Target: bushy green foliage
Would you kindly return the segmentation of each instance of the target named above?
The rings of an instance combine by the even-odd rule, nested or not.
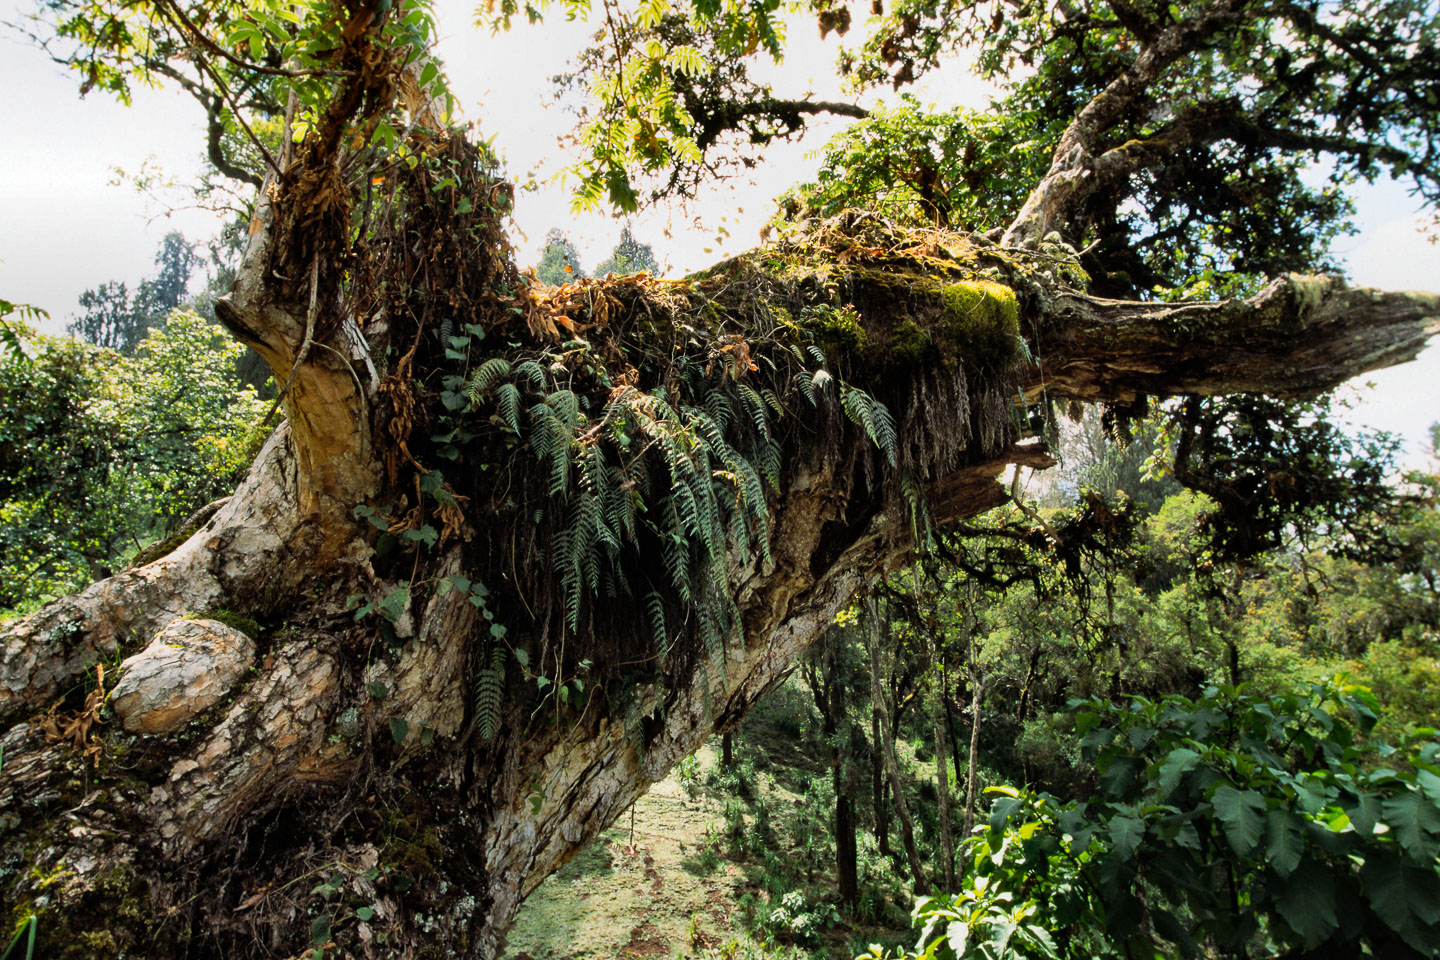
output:
[[[876,107],[866,118],[846,127],[826,144],[814,181],[792,189],[778,199],[777,227],[808,216],[829,217],[848,207],[867,207],[905,224],[942,226],[979,232],[1007,224],[1044,173],[1049,161],[1048,153],[1034,148],[1032,131],[1009,115],[981,112],[962,107],[943,110],[928,107],[908,93],[895,105]]]
[[[966,889],[946,903],[923,902],[916,915],[927,920],[919,955],[941,957],[1262,956],[1324,948],[1336,955],[1432,956],[1440,946],[1440,743],[1433,729],[1420,730],[1395,750],[1364,740],[1380,705],[1364,687],[1335,680],[1266,699],[1228,688],[1212,689],[1197,699],[1090,701],[1074,705],[1084,748],[1097,774],[1090,797],[1078,802],[1011,788],[998,788],[987,827],[969,842],[971,858]]]
[[[114,569],[144,544],[172,532],[195,508],[230,491],[255,451],[257,423],[265,408],[251,389],[237,386],[232,370],[241,347],[193,313],[177,312],[126,356],[70,339],[31,335],[24,338],[25,355],[0,355],[0,527],[0,610],[29,605],[45,597],[66,592]]]
[[[67,332],[91,343],[125,354],[133,353],[152,327],[163,326],[171,312],[186,303],[190,279],[203,260],[181,234],[172,231],[165,236],[155,258],[156,276],[141,281],[136,291],[131,295],[123,282],[107,282],[80,295],[79,302],[83,312],[67,326]]]

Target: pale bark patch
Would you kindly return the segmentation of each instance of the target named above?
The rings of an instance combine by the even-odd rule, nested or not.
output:
[[[161,629],[149,646],[122,663],[122,677],[111,693],[111,707],[124,728],[131,733],[154,734],[174,731],[222,699],[249,669],[255,658],[255,642],[242,632],[218,621],[205,619],[179,619]]]

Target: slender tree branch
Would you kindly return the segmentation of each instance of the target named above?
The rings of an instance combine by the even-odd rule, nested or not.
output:
[[[230,62],[246,72],[293,78],[312,76],[352,76],[352,71],[329,68],[311,68],[297,69],[272,67],[252,62],[236,56],[214,41],[194,24],[175,0],[158,0],[157,6],[167,12],[172,21],[177,21],[182,33],[187,34],[208,51]]]
[[[1241,0],[1224,0],[1203,14],[1167,28],[1143,48],[1136,60],[1088,103],[1068,125],[1056,147],[1050,171],[1032,193],[1004,234],[1005,245],[1032,245],[1045,236],[1081,202],[1102,186],[1093,171],[1096,147],[1103,133],[1131,112],[1137,100],[1148,93],[1157,78],[1176,61],[1202,46],[1208,39],[1240,18]]]

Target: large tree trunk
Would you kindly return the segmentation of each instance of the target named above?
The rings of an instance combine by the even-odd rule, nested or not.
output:
[[[1440,312],[1437,297],[1348,290],[1337,280],[1285,278],[1251,301],[1182,305],[1106,302],[1058,287],[1044,262],[950,233],[900,231],[851,215],[680,284],[625,279],[536,296],[518,275],[499,227],[509,194],[474,148],[453,139],[416,140],[417,165],[390,170],[377,198],[369,172],[342,165],[349,125],[362,128],[395,95],[397,64],[359,59],[358,45],[335,54],[346,78],[331,110],[262,197],[235,288],[216,310],[227,327],[264,357],[284,391],[285,418],[230,501],[175,552],[54,603],[0,631],[0,839],[19,859],[1,880],[9,925],[34,912],[42,956],[277,957],[332,943],[352,956],[497,956],[521,900],[717,729],[728,729],[854,597],[908,555],[918,511],[942,525],[1003,502],[996,476],[1009,464],[1050,465],[1043,448],[1022,442],[1014,397],[1128,400],[1138,393],[1310,390],[1416,354]],[[651,512],[613,557],[652,591],[625,595],[608,569],[565,562],[593,476],[552,478],[530,450],[538,441],[482,388],[469,408],[455,382],[473,374],[467,324],[488,336],[474,363],[511,348],[551,390],[603,407],[630,384],[680,400],[696,381],[736,396],[751,382],[774,392],[773,481],[764,495],[765,526],[733,526],[719,577],[727,600],[683,595],[661,568],[660,517],[682,464],[621,496],[649,496]],[[628,454],[605,418],[562,425],[575,461],[602,447],[616,472],[658,455],[664,424],[657,412]],[[875,406],[835,392],[836,379],[862,389],[895,414],[897,441],[889,446]],[[113,716],[83,685],[101,663],[106,689],[126,660]],[[712,465],[700,477],[738,490],[738,464]],[[223,622],[254,622],[249,641]]]

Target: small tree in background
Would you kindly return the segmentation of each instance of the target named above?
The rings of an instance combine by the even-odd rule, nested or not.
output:
[[[142,280],[132,297],[124,283],[116,281],[101,284],[98,288],[84,291],[78,301],[84,312],[67,326],[67,332],[91,343],[127,354],[132,353],[151,327],[163,327],[169,313],[187,301],[190,279],[205,260],[179,232],[170,232],[163,239],[154,261],[159,270],[153,278]]]
[[[660,269],[651,246],[636,241],[628,225],[622,229],[619,241],[608,258],[595,267],[595,276],[602,277],[612,274],[621,275],[643,272],[658,274]]]
[[[546,235],[546,245],[536,266],[536,276],[544,283],[559,286],[576,279],[583,279],[586,275],[580,264],[578,253],[572,241],[559,228],[551,228]]]

